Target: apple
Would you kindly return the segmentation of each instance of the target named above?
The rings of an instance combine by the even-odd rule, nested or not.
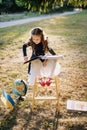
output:
[[[47,86],[50,86],[51,83],[50,80],[47,80],[46,83]]]
[[[41,80],[40,85],[44,87],[45,86],[45,82],[43,80],[42,82]]]

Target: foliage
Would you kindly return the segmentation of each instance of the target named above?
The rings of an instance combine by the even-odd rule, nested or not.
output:
[[[87,7],[87,0],[66,0],[68,1],[67,4],[70,5],[74,6],[75,7],[83,7],[83,8]]]
[[[2,3],[2,0],[0,0],[0,3]]]
[[[2,0],[1,4],[0,5],[0,12],[8,12],[10,9],[11,8],[14,6],[15,6],[15,0]]]
[[[0,1],[0,14],[2,12],[6,12],[6,13],[10,12],[14,12],[19,11],[20,7],[17,6],[19,5],[17,5],[15,0],[4,0]]]
[[[24,0],[16,0],[16,1],[18,5],[22,5],[25,6],[26,10],[27,8],[28,10],[33,12],[38,11],[40,13],[48,13],[53,10],[57,7],[70,7],[68,6],[76,7],[80,7],[84,8],[87,7],[87,0],[37,0],[31,1],[33,0],[26,0],[28,1]]]
[[[17,0],[17,3],[20,4],[22,3],[29,11],[34,11],[32,12],[37,11],[39,11],[41,13],[47,13],[51,10],[54,9],[57,3],[57,0],[37,0],[31,1],[33,0],[26,0],[28,1],[24,0]]]
[[[9,10],[11,11],[15,10],[13,11],[15,12],[19,11],[19,8],[21,8],[21,10],[25,10],[25,9],[32,12],[39,12],[40,14],[43,13],[48,13],[53,11],[56,7],[60,8],[61,7],[65,7],[63,8],[68,7],[76,7],[87,8],[87,0],[0,0],[0,12],[9,12]]]

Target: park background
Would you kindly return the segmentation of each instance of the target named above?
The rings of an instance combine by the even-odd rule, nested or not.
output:
[[[30,0],[25,4],[23,4],[27,2],[21,0],[21,4],[19,1],[14,1],[16,5],[14,11],[12,6],[9,5],[11,1],[9,0],[7,4],[5,0],[3,6],[3,0],[0,3],[0,7],[7,6],[12,7],[5,10],[0,8],[0,21],[7,21],[16,19],[33,17],[50,14],[63,12],[67,10],[72,11],[77,7],[83,10],[71,15],[56,16],[52,18],[45,20],[41,20],[37,22],[33,22],[20,25],[12,26],[13,27],[0,28],[0,97],[3,89],[8,93],[14,98],[16,98],[12,92],[12,88],[14,87],[14,81],[18,78],[22,79],[27,80],[27,65],[23,65],[23,61],[22,46],[25,41],[29,38],[30,34],[30,30],[34,27],[39,26],[43,28],[49,38],[50,43],[49,45],[55,50],[57,54],[62,54],[64,57],[64,59],[59,61],[62,67],[61,72],[59,76],[60,80],[60,102],[61,106],[60,115],[56,115],[55,103],[45,102],[42,104],[37,104],[37,107],[32,114],[30,110],[31,103],[28,98],[22,102],[19,102],[12,111],[6,108],[0,99],[0,129],[3,130],[87,130],[87,113],[82,111],[67,111],[66,107],[66,103],[68,99],[83,101],[87,101],[87,92],[86,94],[87,88],[87,9],[86,11],[87,5],[87,1],[85,0],[77,2],[77,0],[69,1],[73,3],[67,4],[63,2],[69,2],[68,0],[62,1],[51,1],[52,5],[46,4],[46,1],[43,1],[44,8],[47,7],[45,11],[42,7],[42,11],[39,10],[39,5],[37,9],[27,3],[31,3]],[[23,5],[27,5],[31,8],[29,8]],[[15,15],[20,13],[22,15]],[[29,47],[29,53],[31,50]],[[36,4],[33,0],[34,5]],[[49,3],[51,2],[47,0]],[[40,2],[37,4],[41,4]]]

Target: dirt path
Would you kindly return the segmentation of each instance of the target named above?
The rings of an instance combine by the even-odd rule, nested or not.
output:
[[[19,24],[23,24],[31,22],[36,21],[47,19],[58,16],[69,15],[67,14],[72,14],[80,12],[79,9],[78,11],[68,12],[61,13],[49,15],[44,15],[31,18],[22,19],[18,20],[16,20],[5,22],[0,22],[0,28],[6,28],[4,27],[14,26]]]

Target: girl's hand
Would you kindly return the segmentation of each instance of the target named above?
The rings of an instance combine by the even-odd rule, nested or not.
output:
[[[24,60],[25,62],[28,61],[28,57],[26,56],[24,56]]]
[[[43,62],[43,66],[46,66],[47,64],[48,59],[47,59]]]

